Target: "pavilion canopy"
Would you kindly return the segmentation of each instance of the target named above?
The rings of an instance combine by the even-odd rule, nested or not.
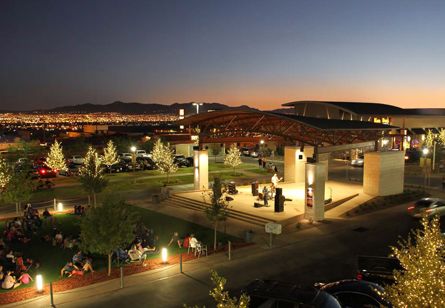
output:
[[[256,134],[274,136],[280,137],[286,142],[290,144],[301,143],[316,146],[327,146],[347,144],[378,140],[383,136],[385,132],[397,128],[393,126],[382,124],[362,121],[342,120],[335,120],[316,118],[253,110],[229,109],[225,110],[210,112],[194,115],[178,121],[178,124],[194,128],[199,127],[199,134],[204,137],[210,138],[233,137],[240,136],[238,137],[250,136]]]

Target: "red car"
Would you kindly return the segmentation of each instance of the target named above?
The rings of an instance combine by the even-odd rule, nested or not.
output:
[[[41,166],[37,168],[37,172],[40,178],[52,178],[57,176],[57,175],[56,171],[55,171],[50,168],[46,166]]]

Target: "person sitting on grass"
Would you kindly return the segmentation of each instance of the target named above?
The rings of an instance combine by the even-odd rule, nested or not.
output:
[[[85,260],[85,262],[82,268],[83,272],[85,272],[85,273],[89,271],[93,273],[94,272],[92,264],[92,258],[88,257]]]
[[[168,248],[172,243],[177,243],[178,247],[181,248],[182,246],[182,241],[180,240],[178,232],[174,232],[171,239],[170,240],[168,244]]]
[[[2,289],[9,290],[14,289],[21,285],[21,283],[16,280],[14,276],[12,276],[12,272],[10,271],[9,270],[3,280],[2,284],[1,285]]]
[[[70,261],[71,262],[67,262],[65,266],[61,269],[60,274],[60,275],[62,278],[65,274],[69,276],[67,277],[71,277],[72,276],[74,271],[77,270],[78,272],[79,268]]]
[[[49,211],[48,208],[45,208],[44,213],[43,211],[42,215],[44,218],[45,219],[51,218],[52,216]]]
[[[3,267],[1,264],[0,266],[0,282],[2,282],[5,275],[4,276]]]
[[[59,231],[55,234],[54,238],[56,245],[62,245],[63,243],[63,236],[61,231]]]
[[[190,247],[192,252],[193,252],[197,249],[196,248],[198,241],[194,234],[191,234],[189,242]]]
[[[141,258],[142,254],[138,249],[137,245],[135,244],[133,244],[128,252],[128,255],[130,259],[130,261],[134,262],[135,261],[139,261]]]
[[[79,250],[72,258],[72,260],[73,264],[79,267],[81,267],[83,266],[83,262],[84,258],[81,251]]]
[[[33,281],[32,277],[26,272],[23,272],[19,278],[16,280],[19,282],[26,285],[27,284],[28,284],[32,281]]]

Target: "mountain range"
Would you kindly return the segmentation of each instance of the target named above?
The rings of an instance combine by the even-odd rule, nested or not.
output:
[[[170,105],[151,103],[123,102],[117,101],[112,103],[103,105],[87,103],[83,104],[68,106],[58,107],[50,109],[45,109],[35,110],[32,112],[39,112],[44,113],[48,112],[61,113],[85,113],[108,112],[114,112],[124,114],[178,114],[180,109],[184,109],[186,115],[196,112],[196,107],[193,102],[185,103],[174,103]],[[219,103],[203,103],[199,107],[200,112],[206,112],[209,110],[222,110],[230,108],[249,109],[255,109],[244,105],[236,107],[227,106],[227,105]]]

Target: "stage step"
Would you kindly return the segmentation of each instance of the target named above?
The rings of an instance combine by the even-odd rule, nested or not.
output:
[[[184,208],[197,211],[204,212],[209,205],[204,202],[205,201],[200,201],[185,197],[173,194],[170,198],[162,202],[162,205],[173,206]],[[250,214],[228,208],[228,217],[259,226],[263,226],[269,222],[273,222],[275,221],[256,215]]]

